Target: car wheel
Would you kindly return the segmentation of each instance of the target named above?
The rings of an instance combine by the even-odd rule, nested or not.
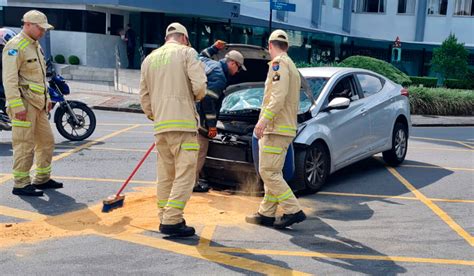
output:
[[[318,191],[326,181],[330,171],[330,161],[329,152],[323,144],[318,142],[305,149],[297,151],[295,158],[295,174],[292,182],[297,183],[304,183],[307,192],[314,193]]]
[[[390,150],[383,152],[383,158],[386,163],[392,166],[396,166],[400,164],[404,161],[407,152],[408,144],[408,133],[407,126],[404,124],[399,122],[395,124],[392,136],[392,147]]]

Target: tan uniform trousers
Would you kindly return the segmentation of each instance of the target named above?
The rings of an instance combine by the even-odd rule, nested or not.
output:
[[[289,186],[284,179],[282,171],[288,148],[294,137],[266,134],[259,140],[259,172],[264,184],[265,195],[263,200],[260,205],[258,212],[262,215],[270,217],[274,217],[279,204],[281,206],[285,214],[293,214],[298,212],[301,210],[301,206]]]
[[[24,100],[23,103],[27,112],[27,117],[26,121],[20,121],[15,119],[14,114],[9,110],[9,114],[12,121],[12,139],[13,155],[14,161],[13,166],[14,188],[22,188],[30,184],[42,184],[46,182],[50,179],[51,169],[51,164],[54,148],[54,138],[50,124],[48,120],[46,109],[39,110]],[[36,173],[32,183],[29,173],[33,164],[34,158],[36,162]]]
[[[196,183],[197,183],[201,171],[204,165],[208,150],[209,144],[209,138],[200,134],[198,134],[198,137],[197,137],[200,148],[199,149],[197,165],[196,176]]]
[[[159,216],[161,223],[167,225],[181,223],[183,220],[183,211],[186,204],[190,197],[195,183],[197,158],[199,149],[197,141],[197,133],[172,131],[161,133],[155,135],[156,147],[158,151],[158,163],[157,174],[158,180],[157,189],[157,193]]]

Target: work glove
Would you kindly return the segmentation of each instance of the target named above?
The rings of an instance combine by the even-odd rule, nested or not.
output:
[[[208,130],[208,137],[210,138],[214,138],[217,134],[217,128],[215,127],[210,127]]]
[[[154,119],[152,115],[150,115],[146,117],[148,118],[148,119],[152,121],[154,121]]]
[[[214,44],[214,45],[217,49],[221,50],[226,46],[226,42],[221,40],[217,40]]]

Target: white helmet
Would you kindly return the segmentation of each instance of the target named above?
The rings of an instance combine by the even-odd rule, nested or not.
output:
[[[9,40],[15,36],[16,36],[16,33],[10,29],[6,28],[0,28],[0,45],[5,45]]]

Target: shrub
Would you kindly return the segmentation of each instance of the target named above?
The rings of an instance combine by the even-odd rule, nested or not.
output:
[[[439,73],[441,77],[442,83],[444,83],[444,80],[448,78],[455,78],[464,79],[466,75],[468,68],[468,50],[465,48],[463,43],[459,43],[455,35],[451,33],[446,40],[442,43],[441,47],[437,48],[433,50],[432,67],[433,71]]]
[[[474,91],[466,90],[439,88],[413,87],[414,86],[408,88],[410,95],[410,100],[411,114],[424,115],[435,115],[466,116],[474,116]]]
[[[424,87],[436,87],[437,85],[437,78],[431,77],[418,77],[410,76],[410,80],[412,81],[412,85],[416,86],[420,86],[421,85]]]
[[[74,55],[70,55],[72,56],[69,56],[68,60],[69,64],[74,65],[79,65],[80,63],[80,61],[78,57]]]
[[[384,76],[388,78],[396,83],[403,85],[407,85],[411,84],[410,78],[404,73],[391,64],[384,61],[369,57],[363,56],[351,56],[342,61],[339,65],[343,67],[351,67],[365,69],[370,70]]]
[[[54,59],[56,63],[60,64],[64,64],[65,62],[65,57],[63,55],[59,54],[60,55],[56,55]]]
[[[454,79],[447,79],[444,84],[446,88],[459,89],[474,89],[474,79],[472,80],[468,78],[462,80]],[[422,85],[424,87],[437,87],[437,78],[431,77],[418,77],[410,76],[411,81],[413,86],[418,86]]]

